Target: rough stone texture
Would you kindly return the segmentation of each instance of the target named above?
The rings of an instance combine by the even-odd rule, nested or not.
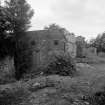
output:
[[[66,41],[64,35],[61,31],[57,30],[41,30],[37,31],[30,31],[26,33],[29,40],[27,40],[27,41],[31,47],[31,48],[28,49],[33,49],[33,63],[34,67],[33,68],[39,67],[40,65],[44,65],[49,62],[50,56],[56,53],[57,55],[57,53],[61,53],[61,52],[65,53],[65,52],[70,54],[73,57],[77,56],[76,55],[76,47],[75,40],[76,40],[74,35],[72,34],[66,35],[67,39],[66,37],[67,40]],[[25,40],[24,38],[23,40]]]
[[[67,44],[66,42],[66,47],[67,51],[70,55],[71,57],[75,58],[76,56],[76,38],[74,34],[71,33],[69,34],[70,33],[66,34]]]
[[[4,81],[9,81],[9,78],[10,80],[13,76],[15,71],[14,68],[14,62],[13,58],[12,58],[8,56],[6,57],[2,60],[0,62],[0,83]]]
[[[74,43],[68,42],[67,45],[68,52],[74,59],[76,56],[76,44]]]
[[[76,38],[76,42],[77,48],[76,53],[77,57],[81,57],[79,58],[86,56],[84,55],[85,43],[85,38],[83,36],[79,36],[77,37]]]

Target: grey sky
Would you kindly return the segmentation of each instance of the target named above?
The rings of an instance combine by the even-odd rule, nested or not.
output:
[[[80,35],[84,36],[88,39],[92,38],[93,37],[97,36],[98,33],[101,33],[105,31],[105,0],[27,0],[31,5],[34,10],[35,10],[35,14],[33,18],[32,19],[32,26],[31,30],[43,29],[43,27],[52,23],[55,23],[63,27],[64,27],[71,32],[73,32],[77,35]]]

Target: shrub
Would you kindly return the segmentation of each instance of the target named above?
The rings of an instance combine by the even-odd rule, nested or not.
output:
[[[105,105],[105,91],[99,91],[95,93],[90,96],[88,96],[84,99],[83,100],[87,101],[91,104],[89,105]]]
[[[60,56],[55,56],[53,60],[46,66],[48,67],[45,67],[44,72],[44,74],[48,74],[46,75],[52,74],[56,74],[64,76],[71,76],[75,73],[73,72],[76,72],[76,68],[74,60],[69,56],[67,55],[58,55]]]
[[[94,102],[95,105],[105,105],[105,91],[103,92],[99,92],[95,93],[93,98]]]

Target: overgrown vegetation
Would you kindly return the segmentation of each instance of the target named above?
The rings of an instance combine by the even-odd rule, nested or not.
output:
[[[89,45],[97,48],[97,53],[101,52],[105,52],[105,33],[103,32],[102,34],[96,35],[98,36],[94,39],[91,39],[89,44],[91,44]]]
[[[56,74],[64,76],[71,76],[76,72],[76,68],[74,60],[69,56],[65,55],[58,55],[60,56],[55,56],[55,60],[54,58],[47,66],[48,67],[45,67],[43,72],[45,73],[43,74],[51,75],[52,74]]]
[[[31,79],[36,78],[39,76],[53,75],[68,76],[75,76],[73,75],[77,74],[75,60],[67,54],[66,56],[66,54],[62,54],[58,55],[55,54],[49,57],[49,61],[46,65],[46,62],[44,65],[40,66],[35,70],[30,71],[24,75],[23,75],[22,79],[25,80],[27,80],[31,78]]]
[[[30,6],[27,2],[26,0],[9,0],[4,2],[5,5],[1,6],[0,4],[0,48],[1,46],[0,52],[0,56],[4,57],[8,55],[8,56],[10,55],[14,57],[14,62],[16,73],[16,78],[19,79],[20,79],[19,75],[20,73],[20,77],[22,73],[21,70],[24,67],[19,65],[21,65],[20,62],[21,61],[25,61],[22,59],[26,59],[22,57],[20,57],[20,51],[21,47],[22,47],[24,46],[19,46],[21,38],[22,38],[27,30],[30,26],[30,20],[33,15],[34,12],[33,11]],[[23,62],[21,62],[21,63],[25,63]],[[20,69],[20,67],[22,67],[22,68]],[[25,66],[24,68],[26,68]]]
[[[105,105],[105,90],[103,91],[99,91],[90,96],[88,96],[82,100],[87,101],[91,104],[89,105]]]

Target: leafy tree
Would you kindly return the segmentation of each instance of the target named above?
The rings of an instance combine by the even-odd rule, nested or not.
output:
[[[58,25],[54,23],[52,24],[48,25],[50,26],[45,26],[44,29],[47,30],[58,30],[65,29],[63,28]]]
[[[20,62],[25,60],[22,59],[26,59],[25,57],[27,56],[21,56],[21,59],[20,56],[21,55],[20,52],[21,52],[20,49],[22,46],[20,45],[19,47],[19,40],[20,40],[22,36],[20,35],[24,34],[24,33],[30,26],[30,20],[33,15],[33,10],[31,9],[29,4],[24,0],[11,0],[8,2],[6,2],[6,7],[8,8],[6,8],[8,12],[10,17],[10,21],[13,27],[12,28],[13,30],[12,31],[14,36],[12,37],[14,37],[15,47],[15,51],[14,58],[15,62],[16,74],[16,78],[19,79],[24,72],[23,68],[21,69],[22,66],[21,66]],[[29,65],[28,63],[27,65]]]
[[[67,30],[65,29],[67,28],[64,28],[54,23],[52,24],[48,25],[50,26],[45,26],[44,29],[47,30],[51,31],[56,30],[61,32],[66,42],[68,41],[67,36],[68,35],[72,34]]]
[[[10,40],[11,38],[10,42],[11,44],[11,42],[14,43],[13,50],[14,53],[13,53],[15,65],[16,73],[16,77],[18,80],[21,76],[22,72],[20,70],[20,60],[25,58],[20,58],[20,52],[22,51],[20,51],[22,48],[21,49],[22,45],[18,43],[20,43],[20,40],[23,36],[24,38],[25,33],[30,26],[30,20],[33,15],[34,12],[33,11],[30,6],[26,1],[27,0],[10,0],[5,2],[5,7],[3,7],[4,14],[3,15],[1,18],[4,16],[6,18],[4,18],[7,26],[7,22],[10,26],[10,27],[11,28],[7,27],[8,28],[4,27],[5,31],[4,31],[2,30],[3,33],[6,31],[7,32],[9,33],[7,34],[6,35],[7,38],[8,34],[10,35]],[[2,34],[4,38],[5,34]],[[1,23],[1,19],[0,21]]]
[[[8,18],[5,11],[6,11],[5,8],[0,5],[0,59],[2,59],[6,56],[8,55],[12,56],[13,54],[13,42],[11,40],[10,34],[8,33],[9,29],[10,31],[12,27],[10,21],[9,23]]]
[[[102,35],[99,34],[93,41],[91,41],[90,45],[97,48],[97,53],[100,52],[105,52],[105,33],[100,34]]]

